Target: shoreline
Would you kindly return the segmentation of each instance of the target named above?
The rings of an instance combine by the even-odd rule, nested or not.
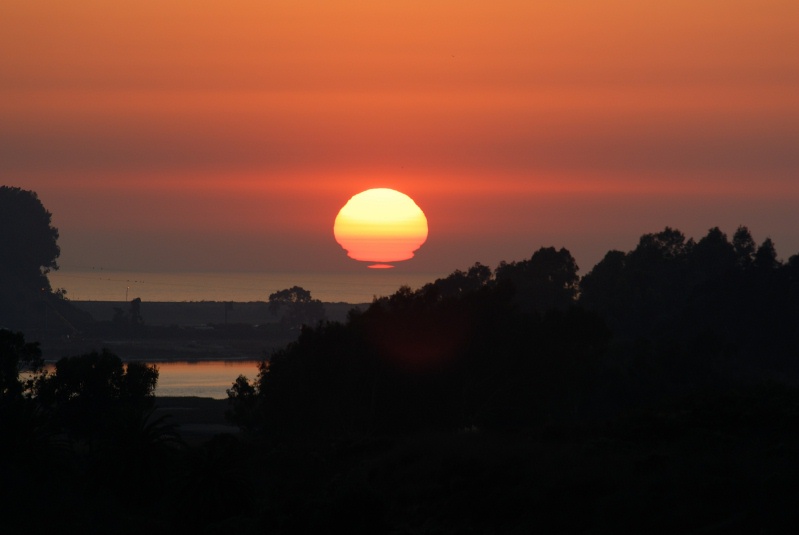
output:
[[[47,361],[55,361],[63,357],[107,349],[126,361],[176,362],[185,361],[261,361],[296,340],[300,330],[290,328],[281,323],[281,314],[270,311],[267,301],[240,302],[212,301],[160,302],[140,302],[139,311],[143,324],[134,326],[126,323],[115,322],[115,316],[123,316],[129,312],[130,303],[111,301],[68,301],[73,307],[91,318],[84,330],[67,336],[50,334],[41,331],[31,338],[40,342],[43,358]],[[351,310],[362,310],[370,305],[343,303],[323,303],[326,321],[345,323]]]
[[[173,325],[189,327],[196,327],[213,324],[241,324],[260,325],[280,322],[280,317],[269,310],[269,301],[141,301],[140,312],[146,326],[168,326]],[[70,300],[69,302],[76,308],[91,315],[95,321],[112,321],[117,311],[128,312],[131,302],[120,301]],[[350,310],[367,308],[371,303],[322,302],[328,321],[345,321]]]

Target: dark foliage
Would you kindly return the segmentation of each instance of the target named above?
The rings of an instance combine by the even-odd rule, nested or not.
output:
[[[146,533],[298,533],[302,532],[399,533],[669,533],[776,532],[796,522],[798,464],[791,454],[799,448],[799,392],[795,374],[799,348],[799,255],[781,261],[770,239],[758,246],[743,226],[730,239],[716,227],[696,242],[672,228],[643,236],[632,252],[611,251],[582,280],[567,249],[541,248],[527,260],[500,264],[494,271],[480,263],[414,290],[404,287],[350,314],[346,322],[305,321],[302,306],[315,302],[307,291],[295,286],[269,297],[298,334],[295,340],[263,361],[257,378],[238,377],[229,390],[228,418],[244,431],[239,436],[221,435],[196,447],[184,444],[170,419],[154,415],[151,402],[158,370],[122,361],[105,351],[60,360],[54,373],[30,383],[19,378],[24,364],[38,362],[38,347],[17,334],[0,332],[3,391],[3,473],[7,481],[1,503],[20,510],[35,495],[53,505],[26,526],[9,524],[12,531],[67,525],[83,532]],[[235,324],[229,334],[246,336]]]
[[[390,296],[376,299],[365,312],[353,312],[346,324],[326,323],[304,328],[297,340],[265,361],[254,383],[241,376],[230,392],[231,420],[252,431],[262,431],[272,437],[306,439],[353,434],[472,428],[521,429],[607,417],[641,403],[650,404],[703,389],[721,388],[739,382],[793,377],[799,341],[793,325],[799,324],[799,262],[780,263],[770,239],[757,248],[746,227],[739,227],[731,243],[717,227],[697,242],[672,229],[642,236],[637,248],[627,253],[612,251],[580,281],[575,261],[566,249],[541,248],[527,261],[500,264],[494,272],[480,263],[414,290],[405,287]]]
[[[55,372],[46,373],[37,378],[34,388],[37,401],[52,414],[59,427],[72,439],[86,442],[93,446],[98,441],[107,440],[115,433],[117,424],[128,421],[138,425],[130,415],[138,415],[152,407],[158,372],[154,366],[136,362],[124,364],[120,358],[106,350],[81,355],[62,358],[55,363]]]
[[[13,532],[42,532],[60,525],[68,525],[86,532],[116,532],[123,525],[123,532],[136,532],[127,522],[157,508],[159,494],[152,491],[153,485],[164,487],[183,446],[178,434],[166,416],[154,417],[152,411],[158,372],[154,366],[133,362],[125,364],[115,355],[106,350],[60,359],[51,373],[40,368],[38,344],[25,342],[22,334],[0,330],[0,359],[4,370],[16,368],[27,374],[11,378],[0,402],[1,471],[5,477],[0,504],[16,511],[4,514],[4,525]],[[44,499],[48,505],[40,514],[31,511],[31,504]]]
[[[310,291],[297,286],[292,287],[272,293],[269,297],[269,309],[273,314],[282,311],[282,323],[290,328],[298,329],[305,325],[315,325],[326,318],[322,301],[312,298]]]
[[[297,341],[272,356],[253,385],[240,377],[230,392],[233,420],[250,430],[258,429],[282,439],[465,428],[516,428],[561,418],[583,418],[583,384],[608,346],[610,334],[599,317],[576,307],[576,265],[568,251],[549,248],[538,251],[529,261],[501,265],[493,278],[489,268],[476,264],[466,272],[459,271],[414,291],[403,287],[393,295],[375,300],[364,313],[353,312],[346,324],[328,323],[303,329]]]
[[[799,347],[794,326],[799,324],[799,255],[781,263],[770,239],[758,247],[744,226],[730,240],[716,227],[697,242],[672,229],[643,236],[633,252],[612,251],[581,281],[569,251],[543,247],[527,261],[500,264],[494,272],[479,264],[414,290],[406,288],[374,301],[366,311],[351,313],[348,322],[305,326],[297,340],[265,361],[255,382],[240,376],[230,391],[231,415],[269,454],[262,487],[270,504],[259,518],[265,527],[278,531],[312,530],[336,524],[340,510],[363,523],[363,532],[596,532],[600,533],[770,529],[797,518],[790,504],[797,495],[787,482],[799,472],[796,463],[783,464],[780,450],[799,441],[795,432],[799,394],[792,378]]]
[[[496,270],[495,275],[498,282],[507,282],[514,288],[517,299],[523,309],[542,312],[552,308],[566,308],[576,301],[579,278],[577,264],[569,251],[564,248],[557,250],[553,247],[542,248],[532,255],[530,259],[522,262],[500,263]]]
[[[12,276],[25,285],[31,287],[50,287],[45,276],[51,269],[59,269],[56,260],[61,252],[57,244],[58,230],[51,225],[51,213],[45,209],[35,192],[20,189],[16,187],[0,186],[0,272],[5,276]]]
[[[52,270],[58,269],[57,259],[61,253],[57,241],[60,233],[51,223],[51,213],[45,209],[35,192],[8,186],[0,186],[0,327],[35,334],[38,339],[49,334],[65,335],[75,333],[76,324],[87,319],[84,315],[77,312],[65,299],[63,290],[52,291],[47,275]]]
[[[22,373],[34,374],[40,370],[43,364],[39,343],[27,343],[22,332],[15,332],[5,329],[0,329],[0,401],[12,401],[22,398],[24,393],[30,390],[30,378],[26,379]]]
[[[778,260],[773,242],[767,238],[758,248],[746,227],[739,227],[731,243],[718,228],[713,228],[700,241],[686,240],[680,232],[668,228],[657,234],[646,234],[635,249],[627,253],[612,251],[583,278],[580,285],[580,304],[604,317],[621,344],[649,348],[647,352],[667,351],[679,367],[693,369],[710,366],[724,368],[725,373],[751,377],[773,376],[777,373],[792,377],[798,371],[799,339],[795,326],[799,323],[799,304],[796,291],[799,273],[791,262],[784,264]],[[683,362],[680,357],[696,359],[693,363]],[[658,357],[641,355],[650,362]]]

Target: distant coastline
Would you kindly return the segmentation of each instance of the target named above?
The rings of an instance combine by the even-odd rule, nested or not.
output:
[[[279,317],[270,311],[268,302],[224,302],[208,301],[186,302],[141,302],[142,330],[126,332],[107,332],[80,333],[67,337],[43,337],[41,343],[44,359],[51,361],[68,356],[107,349],[127,361],[162,361],[261,360],[295,340],[298,333],[281,326]],[[129,303],[112,301],[69,301],[76,308],[87,313],[98,323],[110,324],[117,310],[127,310]],[[350,310],[367,308],[368,304],[339,303],[324,303],[326,320],[344,322]]]
[[[213,324],[236,323],[255,325],[278,322],[279,318],[269,311],[269,303],[265,301],[238,302],[234,301],[186,301],[150,302],[142,300],[141,312],[145,325],[164,326],[200,327]],[[111,321],[116,309],[128,307],[128,303],[117,301],[103,301],[95,300],[77,301],[69,300],[75,307],[90,314],[95,321]],[[348,313],[354,308],[363,309],[370,303],[353,304],[342,302],[323,302],[327,320],[332,321],[345,321]]]
[[[312,272],[272,273],[222,272],[153,272],[119,271],[100,269],[80,269],[64,267],[49,273],[48,277],[52,287],[66,290],[66,297],[77,302],[102,301],[124,303],[139,297],[145,302],[203,302],[207,301],[244,303],[266,300],[271,293],[297,285],[311,292],[312,298],[331,303],[357,303],[370,302],[375,297],[392,295],[401,286],[406,285],[416,289],[447,273],[415,273],[397,270],[375,270],[365,269],[343,273]]]

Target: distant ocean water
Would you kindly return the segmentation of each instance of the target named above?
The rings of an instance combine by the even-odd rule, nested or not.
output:
[[[326,302],[369,303],[375,297],[391,295],[404,285],[416,289],[446,274],[408,273],[397,270],[377,270],[364,268],[361,273],[288,273],[190,272],[186,273],[168,272],[135,272],[94,269],[75,270],[63,268],[48,275],[52,287],[66,289],[66,298],[76,301],[129,301],[138,297],[149,302],[233,301],[237,302],[266,301],[271,293],[297,285],[310,291],[313,298]]]

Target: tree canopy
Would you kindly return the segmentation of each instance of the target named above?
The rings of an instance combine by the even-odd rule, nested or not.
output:
[[[20,377],[23,371],[37,372],[42,365],[41,352],[38,343],[26,343],[23,334],[5,329],[0,329],[0,402],[17,399],[22,396],[25,389],[25,381]]]
[[[611,251],[580,282],[580,304],[601,314],[622,340],[644,339],[688,343],[701,337],[716,337],[730,344],[729,350],[742,354],[762,353],[761,358],[782,358],[797,350],[796,323],[799,319],[797,296],[799,275],[790,260],[786,265],[778,259],[774,243],[768,237],[757,247],[748,229],[741,225],[731,240],[716,226],[697,242],[668,227],[661,232],[642,236],[637,247],[629,252]]]
[[[105,350],[66,358],[31,381],[20,381],[22,366],[35,367],[41,352],[20,334],[0,330],[0,452],[0,471],[5,477],[0,499],[11,511],[27,508],[33,495],[52,505],[36,515],[7,515],[15,532],[50,531],[62,525],[89,526],[103,532],[194,532],[284,533],[347,530],[355,533],[422,532],[494,532],[510,525],[526,532],[695,532],[722,525],[733,531],[779,530],[794,513],[793,500],[781,498],[799,472],[799,465],[783,455],[799,445],[799,333],[799,254],[782,262],[771,239],[758,245],[744,226],[731,239],[715,226],[697,241],[672,228],[643,236],[632,251],[611,251],[581,280],[568,250],[543,247],[526,260],[501,264],[494,270],[478,263],[414,290],[407,286],[350,312],[346,322],[305,322],[292,342],[261,362],[255,381],[239,376],[229,390],[229,420],[247,432],[219,435],[196,447],[180,440],[177,430],[153,409],[157,370],[145,364],[127,363]],[[270,295],[272,309],[288,314],[316,304],[309,291],[294,286]]]
[[[158,380],[158,371],[155,366],[140,362],[125,363],[115,354],[104,349],[100,352],[94,351],[80,355],[60,358],[56,363],[54,371],[37,378],[34,390],[38,403],[52,411],[61,426],[74,437],[84,438],[107,434],[117,420],[132,412],[137,413],[152,406],[155,388]]]
[[[292,328],[299,328],[303,325],[312,325],[325,319],[325,312],[324,307],[321,301],[317,299],[313,299],[310,291],[298,286],[293,287],[272,293],[269,297],[269,309],[274,314],[281,310],[283,311],[282,322],[286,325]]]
[[[58,269],[57,259],[60,254],[60,249],[57,243],[59,232],[51,223],[51,213],[45,209],[35,192],[16,187],[0,186],[0,272],[6,277],[10,276],[23,284],[50,288],[45,275],[52,269]]]
[[[389,296],[376,298],[367,310],[351,312],[347,323],[306,324],[296,342],[266,360],[255,383],[241,377],[229,392],[232,419],[247,429],[268,428],[284,437],[295,433],[458,426],[524,427],[551,418],[563,421],[625,400],[611,400],[610,391],[639,400],[723,382],[736,373],[754,377],[793,372],[799,345],[799,255],[781,263],[770,238],[757,247],[747,227],[739,227],[731,240],[716,226],[697,241],[668,226],[661,232],[644,234],[631,252],[612,251],[581,279],[574,259],[566,248],[542,247],[527,260],[501,263],[494,271],[478,263],[414,290],[406,286]],[[287,307],[311,301],[310,293],[297,287],[272,294],[273,303]]]
[[[52,270],[58,269],[57,259],[61,253],[57,241],[60,233],[51,223],[51,213],[47,211],[35,192],[9,186],[0,186],[0,327],[24,331],[40,340],[44,336],[76,333],[79,325],[92,320],[89,316],[70,304],[64,297],[65,291],[60,289],[53,293],[47,274]]]

